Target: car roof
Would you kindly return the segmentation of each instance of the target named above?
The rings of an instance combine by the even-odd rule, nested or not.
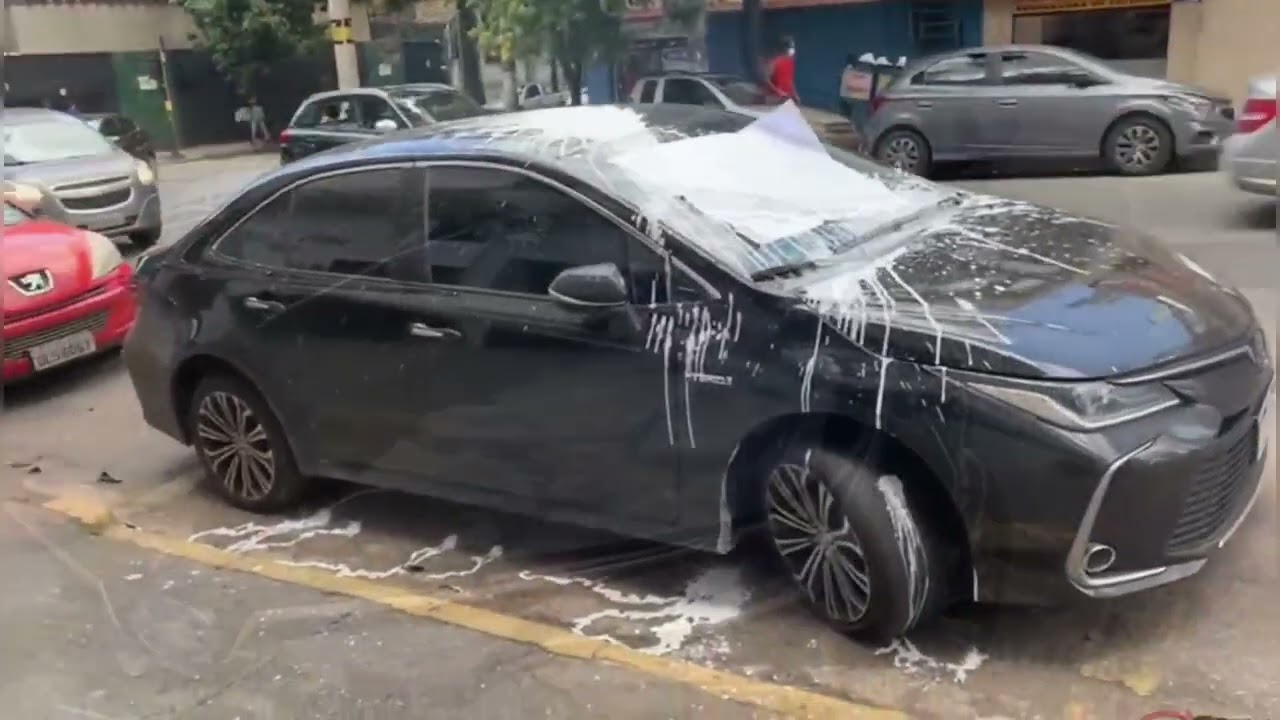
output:
[[[381,138],[343,145],[282,167],[278,174],[292,174],[306,169],[321,171],[356,164],[363,160],[420,159],[435,156],[485,156],[552,165],[564,158],[563,148],[569,147],[578,153],[610,141],[662,128],[678,131],[695,125],[718,122],[742,123],[742,115],[704,107],[671,104],[642,106],[617,104],[558,107],[478,116],[396,132]]]
[[[416,92],[450,91],[455,90],[452,86],[441,83],[407,83],[405,84],[391,85],[375,87],[365,87],[324,91],[310,95],[303,103],[333,97],[356,95],[369,95],[381,97],[387,97],[391,95],[401,95]]]

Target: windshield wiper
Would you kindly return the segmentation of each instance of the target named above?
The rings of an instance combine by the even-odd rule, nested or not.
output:
[[[865,232],[858,240],[860,244],[871,238],[894,232],[939,210],[957,207],[963,203],[966,195],[960,191],[946,196],[933,203],[929,204],[903,216],[874,227]]]
[[[811,260],[804,260],[791,263],[783,264],[770,267],[754,272],[750,275],[750,279],[757,282],[769,280],[784,276],[815,269],[819,266],[818,262]]]

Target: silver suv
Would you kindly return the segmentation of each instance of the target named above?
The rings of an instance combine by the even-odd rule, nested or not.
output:
[[[1124,73],[1091,56],[1058,47],[1035,45],[1011,45],[964,50],[926,58],[910,65],[874,103],[865,133],[876,157],[882,163],[925,176],[940,162],[1028,158],[1100,158],[1114,171],[1130,176],[1163,173],[1179,158],[1216,155],[1232,131],[1234,114],[1230,100],[1189,86]]]

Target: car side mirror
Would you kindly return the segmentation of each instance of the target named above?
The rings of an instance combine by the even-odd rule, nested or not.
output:
[[[374,125],[375,131],[382,132],[392,132],[398,130],[399,128],[398,124],[392,119],[383,118],[376,121]]]
[[[548,294],[556,301],[565,306],[583,309],[606,309],[624,306],[629,300],[625,281],[617,266],[613,262],[573,267],[565,270],[555,277],[548,288]]]

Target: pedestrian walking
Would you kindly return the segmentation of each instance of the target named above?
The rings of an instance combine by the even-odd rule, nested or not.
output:
[[[792,100],[798,104],[799,100],[795,85],[795,61],[796,47],[793,39],[785,36],[780,44],[781,50],[767,66],[767,80],[773,92],[783,98]]]
[[[257,147],[261,139],[261,143],[270,143],[271,137],[266,122],[265,113],[264,109],[256,97],[250,97],[249,114],[249,120],[251,136],[251,144]]]

